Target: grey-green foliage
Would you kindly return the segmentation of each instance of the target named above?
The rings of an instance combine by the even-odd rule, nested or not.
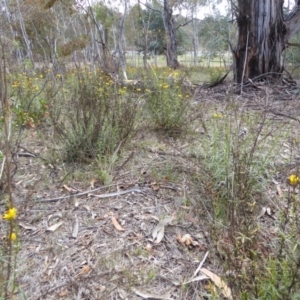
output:
[[[148,38],[147,44],[148,48],[147,50],[156,54],[163,54],[166,48],[166,32],[163,18],[162,14],[163,10],[163,6],[159,3],[153,0],[153,3],[144,8],[138,5],[131,8],[131,12],[128,13],[139,17],[134,21],[138,34],[135,39],[134,43],[138,50],[143,51],[144,49],[144,44],[145,30]],[[176,37],[179,48],[184,49],[184,40],[185,34],[184,30],[180,27],[176,32]],[[181,20],[178,23],[184,24],[184,20]]]
[[[229,22],[229,16],[224,16],[216,14],[218,15],[209,16],[205,18],[199,22],[199,40],[202,48],[208,56],[213,57],[219,53],[227,50],[229,38],[231,34],[232,28],[231,24]]]

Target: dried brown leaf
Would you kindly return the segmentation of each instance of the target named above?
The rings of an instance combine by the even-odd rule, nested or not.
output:
[[[87,274],[90,270],[90,266],[88,265],[87,265],[83,267],[81,271],[81,275],[83,275]]]
[[[184,234],[186,235],[182,236],[182,242],[187,246],[191,245],[192,243],[193,245],[193,240],[191,236],[189,235],[191,234]]]
[[[184,245],[184,243],[182,239],[182,236],[179,234],[178,233],[177,239],[180,244]]]
[[[151,185],[152,190],[156,191],[160,189],[160,185],[155,182],[152,182]]]
[[[220,289],[225,297],[231,300],[233,299],[231,290],[221,278],[212,272],[208,270],[205,268],[201,268],[200,271],[211,279],[216,286]]]
[[[95,186],[94,185],[96,181],[97,180],[93,178],[90,183],[91,188],[94,189]]]
[[[64,190],[65,189],[69,192],[76,192],[76,190],[67,186],[68,185],[63,185]]]
[[[89,212],[90,211],[90,207],[87,205],[83,205],[83,209],[84,208]]]
[[[64,290],[62,291],[57,295],[61,298],[64,297],[68,294],[68,290]]]
[[[57,223],[52,225],[52,226],[47,227],[47,231],[52,231],[53,232],[57,230],[57,229],[65,222],[61,221]]]
[[[124,231],[125,230],[118,222],[114,216],[111,217],[112,223],[117,230],[120,231]]]

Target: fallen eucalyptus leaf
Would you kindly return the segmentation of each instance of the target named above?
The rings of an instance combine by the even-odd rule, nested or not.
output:
[[[121,231],[125,231],[125,230],[118,222],[114,216],[112,216],[111,219],[114,226],[117,230]]]
[[[65,222],[61,221],[57,223],[52,225],[53,226],[47,227],[46,231],[47,230],[48,231],[52,231],[53,232],[59,228],[59,227]]]
[[[200,275],[196,277],[194,277],[189,280],[184,282],[183,284],[187,284],[192,282],[206,280],[210,278],[203,274],[201,275]]]
[[[17,224],[27,230],[37,230],[37,227],[30,225],[24,224],[26,223],[19,222],[19,224]]]
[[[231,290],[221,278],[212,272],[208,270],[205,268],[201,268],[200,271],[204,274],[208,276],[214,283],[222,292],[225,297],[231,300],[233,300],[232,295],[232,294]]]
[[[142,297],[144,299],[156,299],[161,300],[159,299],[164,300],[172,300],[174,299],[166,296],[161,295],[157,295],[143,291],[135,289],[136,288],[132,288],[132,289],[137,295]]]
[[[161,242],[164,236],[164,230],[166,225],[173,221],[174,217],[173,216],[169,216],[160,221],[154,229],[152,233],[153,241],[157,244]]]

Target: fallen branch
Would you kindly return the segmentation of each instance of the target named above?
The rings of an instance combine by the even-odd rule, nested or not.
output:
[[[102,187],[92,190],[86,191],[79,193],[74,193],[69,195],[46,199],[37,199],[36,202],[53,202],[69,198],[75,196],[81,196],[89,194],[91,196],[101,198],[115,197],[116,196],[132,192],[141,192],[141,190],[140,189],[136,187],[132,187],[126,190],[121,191],[117,192],[104,194],[100,195],[92,195],[92,193],[98,191],[102,189],[109,188],[107,187]]]

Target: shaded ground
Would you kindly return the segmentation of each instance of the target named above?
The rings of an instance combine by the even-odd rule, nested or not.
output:
[[[224,275],[220,262],[220,251],[211,236],[210,193],[202,182],[203,172],[201,159],[190,149],[200,147],[202,138],[205,134],[205,122],[210,119],[213,111],[223,112],[232,103],[250,111],[268,111],[269,118],[274,121],[274,130],[286,130],[286,140],[279,140],[283,147],[270,170],[272,180],[268,180],[267,197],[270,203],[260,203],[255,212],[261,223],[261,235],[266,237],[261,252],[269,253],[268,247],[281,205],[281,195],[278,191],[284,192],[289,190],[285,177],[299,167],[299,147],[287,165],[285,156],[289,156],[290,136],[298,135],[300,107],[298,96],[298,86],[255,90],[244,90],[243,96],[231,95],[229,86],[219,86],[212,90],[196,90],[193,117],[196,131],[179,139],[169,138],[147,131],[139,132],[119,161],[112,167],[93,163],[89,165],[67,165],[60,162],[55,151],[55,137],[50,129],[28,130],[16,157],[18,169],[14,181],[14,193],[19,213],[19,233],[21,244],[18,263],[18,282],[22,291],[15,297],[33,300],[42,299],[206,299],[212,292],[207,280],[184,284],[191,278],[208,250],[208,256],[203,266],[220,276]],[[153,238],[153,231],[159,221],[172,215],[174,219],[165,226],[165,231],[161,242],[157,244]],[[99,171],[109,175],[108,186],[99,181]],[[262,213],[262,207],[271,208],[272,214]],[[182,241],[182,236],[190,234],[190,243]],[[104,198],[92,197],[101,194]],[[117,193],[128,189],[128,193]]]

